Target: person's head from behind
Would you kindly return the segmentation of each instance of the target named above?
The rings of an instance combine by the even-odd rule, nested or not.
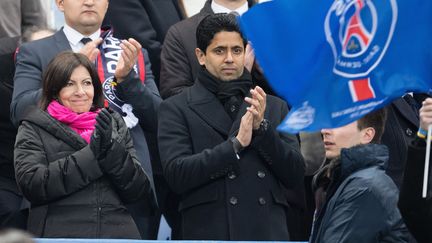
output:
[[[107,10],[108,8],[108,0],[55,0],[57,6],[60,11],[64,13],[65,23],[79,32],[84,35],[89,35],[97,31],[101,26]]]
[[[340,156],[341,150],[343,148],[349,148],[357,145],[373,143],[379,144],[384,130],[387,114],[385,108],[369,113],[358,120],[342,127],[331,129],[322,129],[321,131],[325,147],[326,157],[328,159],[332,159]]]
[[[217,78],[223,81],[230,81],[239,78],[243,73],[244,67],[245,49],[247,42],[240,30],[236,17],[231,14],[213,14],[215,15],[210,15],[203,19],[199,24],[196,31],[197,47],[195,50],[199,63],[207,69],[207,71]]]
[[[23,34],[21,38],[22,42],[24,43],[28,42],[45,38],[54,34],[55,32],[55,30],[48,28],[41,27],[37,26],[31,26],[31,27],[26,29]]]
[[[0,242],[3,243],[32,243],[36,242],[32,239],[33,236],[26,232],[18,229],[14,229],[10,228],[12,229],[4,229],[0,231]]]
[[[51,102],[55,100],[70,110],[76,113],[81,113],[103,107],[104,100],[102,91],[102,87],[98,76],[93,64],[88,59],[85,55],[68,51],[59,54],[49,63],[43,77],[43,86],[41,102],[41,107],[44,111]]]

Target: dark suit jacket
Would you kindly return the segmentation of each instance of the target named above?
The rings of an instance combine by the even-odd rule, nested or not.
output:
[[[194,82],[201,67],[195,54],[196,42],[196,29],[201,20],[208,15],[213,14],[213,11],[211,7],[211,0],[207,0],[204,6],[199,13],[172,26],[167,32],[163,46],[161,56],[161,70],[159,86],[161,95],[164,99],[180,92],[186,87],[191,86]],[[254,4],[255,0],[248,0],[250,8]]]
[[[152,66],[152,70],[157,82],[159,81],[160,65],[160,53],[165,36],[170,26],[182,20],[185,16],[181,3],[179,5],[179,0],[110,0],[109,7],[105,17],[104,24],[110,24],[114,29],[114,36],[121,39],[131,38],[135,38],[144,48],[148,50]]]
[[[241,152],[238,160],[234,152],[232,143],[228,138],[237,135],[241,118],[246,110],[247,104],[243,103],[234,122],[225,111],[219,100],[198,81],[192,87],[185,89],[185,91],[162,102],[160,109],[158,135],[161,158],[165,176],[172,189],[181,195],[182,199],[179,206],[179,210],[182,216],[182,231],[183,239],[242,240],[289,240],[285,209],[290,206],[282,190],[286,187],[293,187],[302,183],[304,171],[303,159],[299,150],[299,144],[296,136],[278,133],[275,129],[288,112],[286,103],[278,98],[268,95],[265,117],[270,121],[269,129],[263,135],[255,136],[251,145]]]

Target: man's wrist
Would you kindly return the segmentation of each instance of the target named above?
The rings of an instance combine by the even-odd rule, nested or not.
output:
[[[256,136],[263,135],[266,131],[267,133],[267,131],[269,127],[269,121],[267,119],[263,119],[260,124],[259,128],[254,131],[254,135],[258,135]]]
[[[232,137],[231,140],[236,149],[238,149],[238,150],[240,153],[242,149],[243,150],[246,146],[245,147],[244,143],[240,142],[242,141],[236,137]]]
[[[233,137],[229,140],[231,141],[233,145],[233,149],[236,155],[237,159],[240,159],[239,153],[244,149],[244,147],[238,139],[237,137]]]

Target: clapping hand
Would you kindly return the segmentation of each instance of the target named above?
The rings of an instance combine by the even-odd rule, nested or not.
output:
[[[109,111],[104,108],[100,112],[96,118],[95,130],[91,138],[90,147],[94,154],[98,160],[104,157],[106,153],[111,146],[112,142],[112,117]]]
[[[259,129],[260,125],[264,118],[264,114],[266,109],[266,94],[262,88],[258,86],[255,87],[255,88],[250,91],[252,95],[252,97],[247,97],[246,96],[245,101],[251,105],[251,106],[246,109],[251,112],[253,115],[253,129],[255,130]]]
[[[122,44],[121,42],[120,46],[122,49],[121,56],[117,64],[117,66],[115,72],[115,76],[117,80],[118,83],[122,82],[127,75],[131,72],[134,66],[138,59],[138,56],[141,51],[141,46],[139,42],[132,38],[127,39],[129,40],[122,40]]]

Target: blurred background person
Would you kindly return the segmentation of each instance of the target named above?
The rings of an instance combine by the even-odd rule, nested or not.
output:
[[[120,39],[133,38],[137,40],[149,53],[149,57],[152,64],[152,69],[157,85],[159,84],[160,62],[160,55],[163,41],[170,26],[180,21],[185,18],[183,4],[181,0],[110,0],[108,10],[105,16],[104,24],[112,26],[114,30],[114,36]]]
[[[0,37],[12,37],[21,36],[26,30],[32,26],[47,27],[47,21],[45,12],[42,7],[41,0],[2,0],[0,3]]]
[[[16,184],[13,163],[13,151],[17,130],[11,122],[8,112],[0,112],[0,131],[2,135],[0,137],[0,228],[18,228],[25,229],[26,225],[26,214],[20,210],[22,201],[22,196],[18,189]],[[15,68],[14,63],[14,54],[15,50],[18,45],[20,36],[16,37],[6,37],[0,39],[0,110],[8,110],[11,102],[13,86],[13,77]]]
[[[64,51],[51,61],[44,75],[42,97],[39,109],[32,110],[23,120],[18,130],[14,154],[15,172],[19,188],[31,203],[27,229],[37,237],[110,238],[141,238],[136,226],[124,203],[132,202],[143,198],[150,198],[151,188],[149,180],[139,163],[128,129],[121,116],[117,113],[103,109],[103,97],[101,84],[93,65],[85,55]]]
[[[26,229],[27,211],[28,206],[17,187],[15,177],[13,165],[13,152],[17,130],[10,120],[9,113],[2,112],[0,115],[0,129],[2,136],[0,136],[0,228],[19,228]],[[13,78],[15,70],[14,55],[16,49],[20,42],[27,42],[48,36],[53,34],[53,30],[36,26],[32,26],[25,31],[22,36],[0,38],[0,110],[8,110],[11,102],[13,89]]]
[[[31,235],[24,231],[18,230],[13,230],[9,229],[9,230],[0,231],[0,242],[3,243],[34,243],[35,241],[33,240]]]

